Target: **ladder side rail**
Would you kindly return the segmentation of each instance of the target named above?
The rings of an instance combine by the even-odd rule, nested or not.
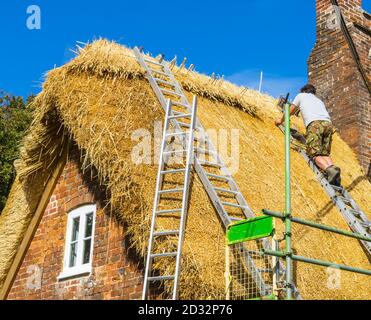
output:
[[[269,290],[268,286],[266,285],[261,272],[259,272],[259,271],[255,265],[255,264],[249,253],[249,249],[243,244],[239,245],[246,264],[246,265],[252,274],[252,277],[255,281],[259,291],[262,297],[263,297],[270,294],[268,290]],[[269,289],[273,290],[273,286]]]
[[[241,209],[242,210],[246,218],[251,218],[255,217],[255,216],[234,179],[229,170],[226,166],[222,158],[213,143],[203,126],[199,122],[199,127],[206,141],[209,146],[209,150],[215,153],[215,157],[218,164],[220,164],[220,170],[225,176],[229,178],[227,183],[232,191],[236,192],[236,199],[238,204],[245,208]],[[200,163],[203,170],[204,169]]]
[[[360,212],[360,215],[362,221],[366,223],[370,223],[369,219],[368,218],[361,208],[358,205],[355,201],[351,196],[348,191],[344,189],[343,191],[344,197],[350,200],[352,205],[353,209],[359,212]]]
[[[154,202],[153,209],[152,219],[151,224],[150,239],[148,247],[148,252],[147,256],[145,273],[143,294],[142,297],[143,300],[147,300],[149,288],[149,283],[148,278],[150,277],[150,273],[152,262],[151,256],[154,238],[153,234],[154,234],[156,226],[156,214],[160,199],[159,192],[162,184],[163,178],[162,173],[165,164],[163,160],[164,155],[163,154],[164,150],[166,146],[166,141],[165,137],[169,126],[169,122],[168,118],[170,113],[171,106],[171,102],[169,99],[167,103],[165,122],[164,124],[163,137],[161,148],[160,160],[157,177],[156,184],[156,189]]]
[[[335,190],[329,183],[325,177],[312,160],[308,156],[304,150],[300,150],[299,152],[317,177],[317,178],[321,185],[324,189],[331,200],[338,209],[352,231],[366,236],[370,236],[370,233],[363,227],[361,223],[358,219],[354,214],[350,212],[349,208],[342,199],[338,197]],[[369,242],[361,240],[362,245],[367,251],[371,257],[371,245]],[[366,224],[370,223],[365,214],[361,210],[357,210],[358,206],[357,204],[355,210],[359,211],[361,219]],[[352,205],[352,208],[355,202],[349,193],[344,189],[344,198],[348,199]]]
[[[226,229],[233,221],[222,205],[219,198],[210,181],[207,177],[205,173],[203,168],[199,162],[199,161],[196,157],[195,162],[195,169],[199,176],[201,181],[203,184],[211,200],[223,223]],[[257,280],[257,285],[261,292],[263,297],[266,293],[266,286],[263,279],[260,274],[251,258],[248,254],[244,254],[246,264],[249,268],[252,274],[253,274],[253,278]],[[244,251],[247,251],[245,247],[240,248]]]
[[[137,59],[137,60],[146,73],[146,77],[150,83],[151,86],[160,102],[161,105],[164,109],[166,113],[167,102],[157,84],[151,75],[151,72],[148,66],[145,62],[143,57],[142,54],[136,46],[134,49],[134,53]]]
[[[167,106],[167,102],[160,88],[157,83],[154,79],[152,75],[151,71],[145,61],[142,54],[136,46],[134,49],[134,53],[137,59],[137,60],[146,73],[146,77],[150,84],[163,109],[166,113]],[[177,129],[175,130],[180,130],[182,129],[177,120],[173,119],[169,122]],[[165,163],[167,163],[169,158],[170,158],[170,154],[169,156],[166,156]],[[184,144],[185,149],[186,147],[185,140],[182,140]],[[171,110],[171,115],[174,115],[172,111]],[[187,111],[191,112],[191,108]]]
[[[176,278],[174,283],[173,300],[177,300],[179,295],[180,272],[181,266],[181,262],[183,246],[185,235],[185,231],[187,219],[188,212],[189,190],[190,186],[191,170],[193,162],[194,156],[194,137],[195,123],[197,112],[197,98],[194,96],[192,112],[191,125],[189,135],[185,139],[188,145],[186,165],[186,170],[183,197],[182,209],[180,225],[180,235],[178,243],[178,253],[176,263],[176,272],[175,270]]]
[[[309,159],[309,158],[304,151],[300,151],[300,152],[303,157],[307,162],[316,175],[318,180],[324,188],[326,192],[331,199],[341,212],[342,213],[350,213],[351,217],[352,216],[354,215],[349,212],[348,206],[345,203],[336,193],[335,189],[329,184],[327,180],[317,167],[312,160]],[[348,192],[344,189],[344,198],[348,199],[351,202],[352,206],[356,211],[359,211],[361,217],[364,216],[365,222],[369,222],[369,221],[366,216],[361,209],[357,210],[358,206],[355,209],[352,202],[355,202]],[[357,221],[360,226],[361,224]]]
[[[361,235],[365,232],[363,227],[354,214],[350,212],[349,208],[341,198],[336,194],[336,190],[328,182],[328,181],[319,169],[315,164],[309,157],[304,150],[299,148],[298,152],[304,159],[315,174],[319,182],[335,205],[336,205],[340,212],[345,214],[346,221],[348,222],[348,216],[351,217],[350,220],[356,219],[355,225],[362,230]],[[360,214],[360,220],[367,225],[371,225],[370,221],[364,212],[360,208],[345,188],[342,188],[342,193],[344,198],[348,200],[352,208]],[[291,141],[295,141],[295,137],[291,137]],[[283,132],[282,126],[280,126],[281,131]],[[367,232],[368,236],[371,233]]]
[[[205,189],[209,196],[225,227],[226,228],[233,222],[230,217],[226,211],[219,198],[210,181],[207,177],[205,173],[204,169],[197,158],[195,160],[195,169],[201,181],[205,188]]]
[[[210,181],[207,177],[204,169],[196,157],[194,166],[197,173],[214,205],[218,209],[217,211],[225,227],[231,224],[233,221],[224,208],[224,206],[222,205],[219,197],[215,191]],[[257,284],[259,288],[265,288],[264,282],[256,267],[253,265],[253,261],[250,257],[246,257],[247,261],[247,265],[251,267],[251,271],[254,275],[254,279],[258,279],[258,284]],[[248,207],[247,203],[244,199],[235,182],[233,180],[233,185],[231,181],[229,184],[232,190],[239,192],[240,196],[243,200],[243,201],[238,202],[242,205]],[[169,121],[179,130],[181,130],[181,126],[180,126],[178,121],[174,119]],[[248,213],[244,212],[247,218],[255,217],[252,213]],[[223,163],[218,153],[217,156],[219,162]],[[265,295],[265,289],[262,289],[262,295]],[[154,84],[153,87],[157,86],[157,84]],[[174,293],[178,292],[174,290]],[[209,139],[209,140],[211,144],[211,140]]]
[[[194,167],[202,182],[225,226],[226,227],[234,221],[232,219],[226,211],[219,197],[210,181],[206,175],[205,169],[202,166],[196,156]],[[221,166],[221,171],[230,177],[228,183],[232,191],[238,192],[240,194],[236,198],[240,205],[246,208],[242,210],[247,218],[255,217],[254,213],[252,212],[233,178],[226,167],[221,157],[212,143],[200,121],[196,117],[196,127],[200,128],[202,131],[209,144],[209,150],[214,151],[218,162]],[[143,68],[147,71],[147,78],[149,79],[150,83],[161,103],[162,107],[164,107],[164,97],[162,92],[158,85],[153,78],[151,72],[147,66],[141,54],[137,48],[135,48],[134,52]],[[173,74],[164,61],[163,63],[165,71],[175,86],[175,90],[182,94],[180,97],[182,102],[187,108],[190,113],[190,108],[189,103]],[[176,119],[169,121],[178,129],[182,129],[178,122]],[[259,274],[254,264],[247,264],[253,266],[252,271],[255,274]],[[258,283],[259,287],[265,287],[264,283]],[[255,277],[259,279],[259,275]]]
[[[209,150],[215,153],[215,157],[218,164],[220,164],[220,169],[223,174],[232,179],[229,179],[228,184],[231,190],[237,193],[236,198],[237,202],[242,206],[246,208],[242,209],[246,218],[251,218],[256,217],[252,211],[238,186],[234,180],[230,172],[221,156],[217,150],[217,149],[213,143],[204,127],[197,117],[196,124],[197,129],[201,134],[205,141],[208,145]],[[164,68],[166,73],[168,73],[171,79],[175,86],[177,92],[182,93],[181,102],[186,105],[189,105],[189,103],[181,88],[179,83],[171,71],[167,63],[164,60]],[[197,160],[200,157],[196,156]],[[209,196],[214,197],[214,194]],[[203,169],[202,165],[199,163]]]
[[[215,147],[205,129],[197,117],[196,126],[201,131],[209,146],[209,150],[215,152],[217,163],[221,166],[220,170],[229,178],[228,184],[232,191],[237,192],[236,199],[239,204],[246,208],[242,210],[246,218],[252,218],[256,216],[251,209],[235,181],[226,166],[222,158]],[[206,172],[196,155],[195,164],[195,169],[218,213],[222,221],[226,227],[234,221],[232,219],[226,211],[219,197],[212,184],[206,175]],[[175,86],[175,90],[179,93],[182,93],[182,88],[164,60],[164,68],[166,73],[169,73],[169,77]],[[302,300],[300,293],[296,286],[294,284],[293,292],[297,299]],[[267,239],[263,239],[262,244],[265,249],[271,249],[271,244]],[[181,98],[182,103],[189,106],[189,103],[184,93]],[[285,269],[281,261],[279,261],[280,269],[285,274]],[[255,267],[255,272],[257,272]],[[188,111],[190,111],[188,107]]]
[[[300,153],[307,162],[316,175],[319,181],[325,190],[328,195],[339,210],[341,214],[353,232],[361,234],[365,236],[369,236],[370,235],[354,215],[350,211],[348,207],[343,200],[336,195],[336,192],[333,187],[329,184],[327,180],[314,163],[307,155],[304,151],[301,150]],[[366,250],[371,256],[371,244],[368,242],[360,240]],[[345,198],[351,199],[354,201],[348,193],[344,194]],[[369,221],[366,217],[366,223]],[[362,211],[359,212],[362,214]]]
[[[216,155],[217,163],[221,164],[221,171],[228,177],[233,179],[229,179],[228,184],[232,191],[237,192],[236,199],[239,204],[245,208],[242,210],[246,218],[251,218],[255,216],[234,180],[231,175],[219,153],[216,152],[216,149],[203,126],[197,117],[196,122],[196,127],[201,131],[209,145],[209,150],[214,151]],[[196,170],[208,193],[214,204],[218,203],[216,206],[220,210],[217,210],[222,216],[222,220],[225,221],[225,216],[226,212],[223,205],[222,205],[216,192],[213,192],[213,188],[211,183],[206,182],[210,180],[205,176],[200,177],[200,173],[205,171],[201,164],[196,159]],[[158,85],[153,78],[150,70],[144,60],[142,55],[136,47],[134,52],[140,64],[146,71],[147,77],[151,85],[163,108],[165,107],[165,99]],[[182,90],[178,82],[164,59],[163,66],[165,71],[168,75],[174,85],[177,92],[182,94],[181,101],[183,104],[188,106],[187,111],[191,112],[188,100],[182,92]],[[179,130],[181,127],[177,121],[172,120],[172,122]],[[220,211],[221,206],[223,209]]]
[[[240,205],[244,206],[248,209],[243,209],[246,218],[256,217],[255,216],[247,203],[229,171],[225,165],[223,160],[212,142],[203,126],[196,116],[196,128],[202,132],[202,138],[204,138],[209,146],[209,150],[214,152],[217,162],[221,167],[220,169],[226,176],[231,178],[228,183],[232,191],[238,192],[236,199]],[[196,154],[194,163],[195,170],[204,186],[220,217],[226,229],[233,221],[225,209],[219,197],[207,176],[205,171]],[[266,293],[266,286],[261,275],[255,266],[253,261],[249,255],[244,255],[246,260],[245,262],[249,268],[257,282],[260,291],[263,297]],[[189,103],[180,86],[167,64],[164,61],[164,68],[166,73],[168,73],[171,80],[174,85],[177,92],[182,94],[181,98],[181,102],[185,105],[189,106]],[[186,111],[190,112],[189,107]],[[245,251],[244,247],[241,249]]]

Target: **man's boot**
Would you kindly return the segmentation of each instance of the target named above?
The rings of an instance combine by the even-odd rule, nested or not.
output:
[[[330,167],[326,169],[327,179],[328,181],[331,185],[340,186],[340,168],[334,166],[330,166]]]
[[[335,167],[335,169],[338,173],[338,175],[334,185],[340,187],[341,187],[341,169],[339,167]]]

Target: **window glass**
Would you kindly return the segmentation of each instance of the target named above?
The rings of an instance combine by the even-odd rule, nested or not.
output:
[[[85,236],[85,238],[91,237],[92,235],[93,219],[93,213],[89,213],[88,215],[87,213],[86,219]]]
[[[91,239],[88,239],[84,241],[84,245],[83,260],[83,264],[86,264],[90,262],[91,245]]]
[[[78,217],[73,220],[72,235],[72,237],[71,241],[73,242],[78,240],[79,232],[80,221],[80,217]]]
[[[71,245],[69,261],[71,262],[69,262],[69,266],[70,268],[76,266],[77,256],[77,242],[72,244]]]
[[[69,267],[73,267],[76,266],[77,259],[78,241],[79,232],[80,222],[80,217],[77,217],[73,219],[72,226],[72,231],[70,248]]]

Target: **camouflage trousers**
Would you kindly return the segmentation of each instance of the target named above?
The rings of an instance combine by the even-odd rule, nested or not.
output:
[[[308,156],[312,158],[319,156],[330,156],[331,152],[332,138],[334,130],[332,123],[328,121],[313,121],[307,128],[306,140],[307,152]]]

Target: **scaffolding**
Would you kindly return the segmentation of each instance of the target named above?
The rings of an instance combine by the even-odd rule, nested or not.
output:
[[[338,269],[365,275],[371,275],[371,270],[366,270],[321,260],[295,255],[292,249],[292,224],[295,223],[301,224],[310,227],[338,234],[347,237],[354,238],[370,243],[371,239],[369,236],[347,231],[341,230],[340,229],[304,220],[293,217],[291,206],[291,169],[290,158],[291,136],[290,111],[290,104],[288,101],[289,95],[287,95],[284,104],[285,126],[284,134],[285,132],[285,213],[277,214],[267,210],[263,210],[263,213],[270,216],[281,219],[285,225],[284,241],[285,245],[284,250],[262,250],[264,255],[274,256],[278,258],[285,259],[286,263],[286,277],[285,281],[286,295],[287,300],[291,300],[293,296],[293,272],[292,265],[293,261],[297,261],[317,265],[328,267],[338,268]]]
[[[266,210],[262,211],[262,217],[246,220],[229,226],[227,234],[226,265],[226,298],[232,300],[263,299],[284,299],[291,300],[295,296],[293,276],[293,261],[336,269],[363,275],[371,276],[371,270],[364,269],[294,254],[292,247],[292,224],[297,224],[354,239],[367,243],[371,243],[371,237],[360,233],[348,231],[302,219],[293,216],[291,206],[290,148],[291,142],[290,113],[290,105],[287,96],[284,102],[285,126],[285,211],[281,213]],[[271,294],[267,296],[262,296],[259,291],[253,278],[248,270],[244,269],[240,262],[243,257],[242,247],[260,264],[255,263],[264,276],[264,280],[271,288]],[[285,229],[283,239],[277,239],[275,234],[274,219],[279,219],[284,223]],[[262,241],[268,238],[272,238],[272,250],[260,245]],[[285,274],[280,269],[280,260],[285,261]]]

